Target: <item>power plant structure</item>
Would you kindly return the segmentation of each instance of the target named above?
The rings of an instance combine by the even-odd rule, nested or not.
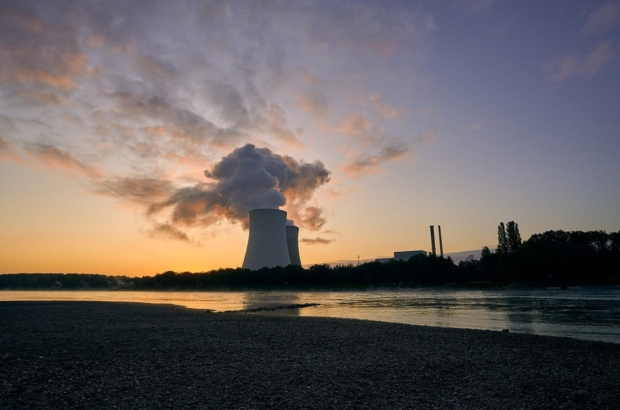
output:
[[[299,255],[298,240],[299,229],[298,226],[286,224],[286,235],[288,252],[290,260],[290,264],[294,265],[301,266],[300,253]]]
[[[440,250],[440,255],[443,259],[443,251],[442,238],[441,227],[442,226],[438,225],[439,242]]]
[[[434,226],[432,225],[430,226],[431,246],[431,252],[427,252],[423,250],[403,251],[394,251],[394,258],[378,258],[374,261],[385,263],[393,260],[401,260],[408,261],[412,257],[417,255],[421,255],[436,256],[436,250],[435,235]],[[443,248],[441,226],[438,226],[438,231],[440,252],[440,256],[443,257]]]
[[[431,245],[432,249],[431,254],[436,257],[436,247],[435,240],[434,227],[432,224],[430,227]],[[438,226],[439,243],[440,249],[440,256],[443,257],[443,248],[442,239],[441,226]]]
[[[298,244],[299,228],[287,220],[287,213],[283,210],[267,208],[249,210],[249,234],[247,247],[242,267],[246,269],[257,270],[265,267],[269,268],[292,265],[301,266],[301,262]],[[426,251],[419,250],[411,251],[394,251],[394,258],[380,258],[375,261],[387,262],[391,260],[409,260],[412,256],[421,255],[426,255]],[[430,225],[431,247],[432,251],[428,255],[437,256],[434,226]],[[443,256],[443,248],[441,226],[438,225],[439,249],[441,258]]]
[[[278,209],[263,208],[259,209],[254,209],[249,211],[249,235],[247,248],[242,267],[246,269],[256,270],[265,267],[287,266],[293,264],[301,266],[301,263],[298,246],[298,236],[299,228],[293,225],[287,225],[287,212]]]

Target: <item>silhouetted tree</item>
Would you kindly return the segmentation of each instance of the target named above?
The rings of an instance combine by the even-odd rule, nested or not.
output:
[[[507,248],[509,253],[516,253],[518,249],[522,244],[522,241],[518,226],[518,224],[513,221],[509,221],[507,225],[506,231],[506,236]]]
[[[508,253],[508,248],[509,250],[507,235],[505,226],[503,222],[499,222],[501,223],[498,226],[498,239],[497,252],[502,253]]]

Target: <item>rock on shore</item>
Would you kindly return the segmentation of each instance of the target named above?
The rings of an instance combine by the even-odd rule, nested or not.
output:
[[[0,302],[0,409],[40,408],[247,408],[354,409],[427,408],[475,409],[526,408],[618,408],[620,404],[620,345],[606,343],[498,332],[440,328],[340,319],[262,316],[255,314],[218,314],[172,306],[118,303],[66,302]]]

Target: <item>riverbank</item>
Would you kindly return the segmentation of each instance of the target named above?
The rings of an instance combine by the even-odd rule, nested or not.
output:
[[[438,328],[352,320],[294,317],[277,317],[252,314],[218,314],[172,306],[120,303],[72,302],[2,302],[0,311],[0,408],[221,408],[560,408],[614,408],[618,404],[620,387],[620,346],[615,344],[499,332]]]

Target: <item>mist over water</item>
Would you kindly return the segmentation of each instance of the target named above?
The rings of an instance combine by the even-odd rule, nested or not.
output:
[[[566,337],[620,343],[620,289],[521,290],[461,290],[424,289],[404,291],[350,292],[176,292],[86,291],[0,291],[0,301],[19,300],[55,300],[127,302],[174,304],[194,309],[206,309],[218,312],[233,311],[259,311],[251,314],[265,314],[345,318],[445,327],[481,329],[498,331],[507,329],[513,332]],[[318,306],[302,307],[309,304],[318,304]]]

